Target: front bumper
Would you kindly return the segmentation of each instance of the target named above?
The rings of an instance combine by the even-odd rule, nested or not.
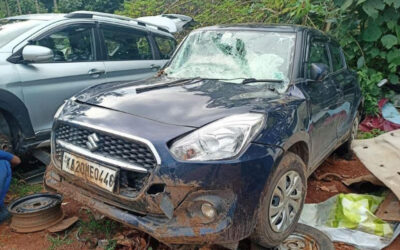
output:
[[[124,224],[141,230],[151,235],[155,238],[167,244],[204,244],[208,243],[225,244],[236,242],[250,235],[255,225],[255,218],[261,195],[265,187],[266,181],[272,167],[278,163],[282,152],[281,148],[251,143],[246,152],[238,159],[225,162],[205,163],[187,163],[177,162],[159,166],[150,179],[147,187],[160,183],[165,185],[165,189],[155,194],[149,193],[149,189],[144,189],[142,194],[130,203],[136,209],[140,203],[140,211],[118,201],[118,196],[105,196],[102,192],[91,187],[79,183],[79,179],[74,178],[50,164],[46,172],[45,185],[47,189],[59,192],[80,202],[102,214]],[[217,217],[209,219],[202,215],[199,206],[205,202],[213,204],[217,211]]]

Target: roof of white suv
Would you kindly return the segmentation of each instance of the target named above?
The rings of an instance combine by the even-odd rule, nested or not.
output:
[[[146,22],[128,17],[105,13],[85,11],[78,11],[67,14],[33,14],[16,16],[4,18],[10,20],[32,20],[49,21],[63,19],[93,19],[105,21],[109,20],[110,21],[136,26],[140,26],[142,28],[149,28],[156,31],[161,31],[162,33],[166,33],[170,34],[168,27],[154,24],[150,22]]]

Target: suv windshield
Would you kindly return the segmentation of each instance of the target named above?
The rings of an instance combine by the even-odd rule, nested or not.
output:
[[[0,48],[2,47],[14,39],[28,30],[44,22],[45,21],[38,20],[16,19],[0,19]]]
[[[225,79],[248,78],[261,79],[282,80],[278,89],[285,89],[289,80],[289,72],[292,62],[294,51],[295,37],[295,33],[284,33],[253,31],[200,31],[190,34],[181,47],[168,67],[165,71],[169,77],[184,78],[200,77],[202,78]]]

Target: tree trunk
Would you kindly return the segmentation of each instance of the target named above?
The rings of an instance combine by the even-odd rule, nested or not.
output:
[[[7,13],[7,17],[11,16],[10,10],[9,7],[8,0],[5,0],[5,4]]]
[[[20,0],[17,0],[17,3],[19,14],[22,15],[22,11],[21,7]]]
[[[35,0],[35,5],[37,14],[38,13],[40,13],[39,3],[38,0]]]
[[[54,4],[53,9],[54,12],[58,12],[58,9],[57,0],[53,0],[53,6]]]

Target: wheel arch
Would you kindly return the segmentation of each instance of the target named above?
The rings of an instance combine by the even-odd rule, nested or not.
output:
[[[25,138],[34,137],[35,133],[31,123],[30,117],[27,109],[25,105],[17,96],[10,92],[5,90],[0,89],[0,111],[3,115],[7,122],[11,130],[19,129],[23,134]]]
[[[310,168],[310,161],[311,157],[310,153],[310,144],[309,135],[305,132],[299,132],[294,135],[287,140],[283,145],[284,152],[291,152],[299,156],[303,161],[306,166],[307,170]]]

